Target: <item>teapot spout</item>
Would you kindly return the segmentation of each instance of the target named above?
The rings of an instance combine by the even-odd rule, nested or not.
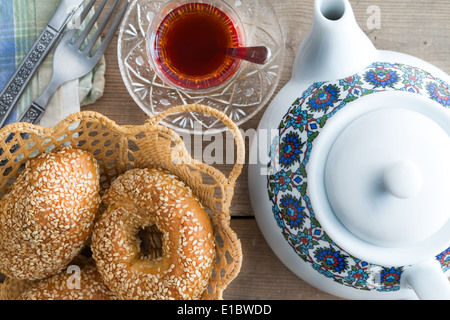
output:
[[[303,80],[311,82],[331,80],[342,78],[356,73],[367,66],[375,60],[377,53],[376,49],[370,40],[357,24],[352,8],[348,0],[315,0],[314,17],[312,27],[300,46],[294,65],[293,76],[294,80]]]

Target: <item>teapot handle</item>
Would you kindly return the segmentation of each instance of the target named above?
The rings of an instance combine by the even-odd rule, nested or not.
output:
[[[413,265],[406,268],[404,274],[407,284],[410,285],[420,299],[425,300],[450,300],[450,282],[443,272],[440,263],[436,260],[431,260],[425,262]]]

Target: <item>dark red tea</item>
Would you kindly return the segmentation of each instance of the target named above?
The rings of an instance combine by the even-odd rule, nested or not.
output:
[[[240,61],[226,55],[227,48],[235,48],[242,45],[242,40],[238,29],[229,16],[213,5],[202,3],[188,3],[173,10],[164,18],[157,31],[154,43],[156,61],[165,77],[173,83],[184,88],[193,89],[205,89],[216,86],[228,80],[237,71]]]

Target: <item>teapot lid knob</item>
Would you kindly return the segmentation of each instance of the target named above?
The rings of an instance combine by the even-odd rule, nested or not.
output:
[[[416,164],[410,161],[398,161],[390,166],[385,172],[383,179],[385,189],[393,196],[400,199],[410,199],[416,196],[420,193],[423,183],[423,178],[422,173]]]
[[[362,98],[330,118],[314,142],[307,168],[308,180],[308,193],[315,216],[330,238],[338,245],[351,254],[367,261],[381,265],[408,265],[431,258],[449,247],[450,243],[450,153],[450,112],[429,99],[401,92],[388,92]]]
[[[329,153],[326,168],[325,185],[329,201],[336,215],[344,226],[364,240],[384,246],[400,246],[406,243],[421,241],[436,232],[450,216],[449,206],[446,204],[448,196],[441,191],[447,190],[450,195],[450,172],[447,168],[450,161],[450,140],[446,132],[438,125],[427,117],[417,112],[399,108],[392,108],[373,111],[363,115],[349,124],[336,139]]]

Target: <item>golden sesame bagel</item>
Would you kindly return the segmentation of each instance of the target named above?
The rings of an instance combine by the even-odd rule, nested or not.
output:
[[[103,201],[108,207],[95,224],[91,248],[99,270],[110,289],[121,299],[147,299],[157,300],[174,299],[178,300],[199,299],[206,288],[211,275],[215,255],[213,234],[210,220],[202,206],[186,185],[175,176],[159,169],[134,169],[117,178],[105,194]],[[138,236],[138,231],[155,225],[162,234],[162,256],[155,258],[146,257],[141,250],[141,242]]]
[[[0,301],[7,300],[17,300],[17,299],[20,295],[21,294],[28,289],[33,286],[34,283],[39,280],[34,281],[30,280],[21,280],[15,279],[8,277],[6,277],[3,283],[0,283]]]
[[[117,300],[116,296],[112,293],[104,282],[93,262],[88,264],[79,266],[77,265],[71,265],[65,270],[57,274],[45,279],[36,281],[17,298],[17,300]]]
[[[15,279],[37,280],[57,273],[64,269],[71,260],[78,254],[85,244],[92,231],[95,217],[98,211],[101,199],[99,193],[99,169],[96,161],[90,153],[70,147],[64,147],[55,152],[44,153],[35,158],[28,161],[24,170],[20,174],[9,192],[0,201],[0,272]]]

